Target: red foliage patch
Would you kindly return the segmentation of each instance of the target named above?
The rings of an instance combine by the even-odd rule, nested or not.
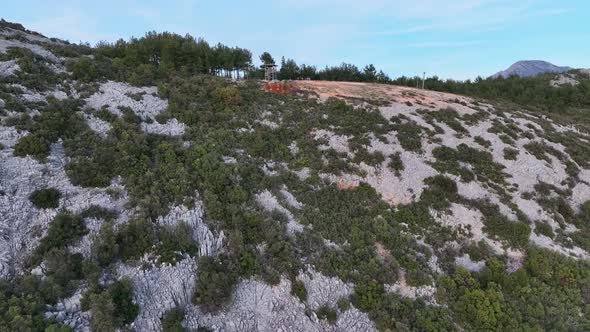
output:
[[[276,81],[274,82],[267,82],[263,83],[262,88],[266,90],[267,91],[277,93],[289,93],[294,92],[296,91],[295,86],[296,85],[290,82],[280,81]]]

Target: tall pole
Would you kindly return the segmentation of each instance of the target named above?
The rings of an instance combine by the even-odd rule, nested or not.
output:
[[[423,72],[422,88],[424,91],[425,76],[425,72]]]

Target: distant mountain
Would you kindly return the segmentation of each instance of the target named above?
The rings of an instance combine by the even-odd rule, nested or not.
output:
[[[552,72],[557,73],[563,73],[573,68],[565,66],[557,66],[548,62],[539,60],[523,60],[515,63],[505,70],[492,75],[492,78],[501,77],[507,78],[511,75],[515,75],[523,77],[529,77],[538,75],[544,73]]]

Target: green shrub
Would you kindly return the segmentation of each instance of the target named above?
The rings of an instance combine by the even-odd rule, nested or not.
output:
[[[114,320],[115,326],[123,326],[134,321],[139,312],[139,306],[133,302],[133,284],[131,280],[127,278],[124,278],[115,282],[108,287],[108,292],[112,300],[114,307]]]
[[[485,231],[492,235],[505,240],[513,246],[520,247],[525,247],[528,243],[531,230],[529,225],[525,222],[521,221],[511,221],[500,212],[498,206],[484,201],[469,202],[481,211],[484,217]]]
[[[118,217],[118,212],[114,210],[109,209],[96,205],[90,205],[89,207],[83,210],[79,215],[83,218],[88,218],[101,219],[105,221],[112,221]]]
[[[108,292],[102,292],[104,293],[94,294],[90,295],[90,305],[91,317],[90,326],[93,331],[115,331],[116,326],[114,321],[115,311],[115,307],[112,298]]]
[[[316,312],[317,316],[320,320],[326,319],[330,324],[334,324],[336,322],[337,318],[337,312],[326,305],[322,305]]]
[[[95,116],[100,119],[107,122],[111,123],[115,121],[118,118],[116,114],[112,113],[108,108],[104,108],[104,107],[99,110],[95,112]]]
[[[307,301],[307,291],[305,285],[302,281],[298,280],[296,280],[292,282],[291,289],[291,294],[299,298],[300,301],[304,303]]]
[[[418,152],[422,152],[422,144],[421,140],[422,132],[422,127],[412,121],[409,122],[395,125],[394,127],[397,132],[397,137],[399,141],[401,146],[407,151]]]
[[[66,173],[72,184],[84,187],[107,187],[110,183],[112,175],[108,170],[106,170],[91,159],[83,158],[77,158],[66,164]]]
[[[515,149],[509,147],[505,147],[503,151],[504,153],[504,159],[509,160],[516,160],[519,153],[519,151]]]
[[[62,248],[75,243],[75,242],[88,233],[84,220],[80,217],[65,210],[59,212],[49,224],[47,235],[41,239],[40,243],[36,250],[37,255],[43,255],[51,249],[54,248]]]
[[[89,58],[84,56],[79,59],[71,62],[68,66],[70,71],[72,71],[72,78],[79,81],[88,82],[92,81],[98,78],[98,72],[95,63]]]
[[[46,189],[36,190],[29,196],[29,200],[38,208],[42,209],[57,208],[59,207],[59,199],[61,198],[61,194],[58,189],[52,188],[48,188]]]
[[[199,257],[198,268],[198,276],[193,299],[193,303],[197,305],[202,309],[206,311],[216,311],[222,308],[222,306],[228,303],[231,298],[235,284],[237,281],[237,276],[231,265],[227,258],[222,256],[215,258],[207,256]]]
[[[49,153],[49,144],[37,135],[33,134],[28,135],[20,138],[18,142],[14,145],[14,155],[22,157],[29,155],[37,159],[43,159],[47,157]]]
[[[225,106],[228,107],[239,105],[242,99],[239,91],[236,87],[230,86],[225,87],[221,87],[216,89],[213,94],[217,100]]]
[[[396,175],[396,176],[400,176],[400,174],[404,169],[404,165],[402,160],[401,159],[401,153],[397,152],[397,153],[390,155],[390,160],[388,164],[388,167],[394,171]]]
[[[156,250],[157,253],[160,257],[160,261],[164,262],[173,263],[181,259],[183,254],[188,254],[194,257],[198,252],[198,245],[192,238],[192,230],[188,224],[182,221],[172,226],[168,225],[159,227],[158,238],[159,241]]]
[[[480,136],[475,136],[474,139],[475,142],[482,146],[486,148],[490,148],[492,144],[489,140],[487,140]]]
[[[337,306],[341,312],[343,312],[347,311],[350,307],[350,300],[347,298],[343,297],[337,300]]]
[[[143,255],[151,250],[154,242],[154,235],[152,225],[150,222],[142,218],[132,220],[125,224],[121,225],[117,233],[117,237],[116,242],[119,248],[122,259],[126,261],[135,260],[141,258]]]
[[[114,230],[112,223],[107,221],[101,225],[101,228],[94,238],[91,249],[92,256],[96,261],[100,267],[105,267],[111,264],[119,257],[120,253],[119,245],[117,242],[117,235]]]
[[[185,330],[181,324],[184,318],[185,314],[184,310],[176,306],[175,308],[168,310],[163,316],[161,320],[162,326],[164,332],[184,332]]]
[[[451,202],[457,201],[458,191],[457,184],[451,179],[442,175],[438,175],[425,179],[424,182],[428,187],[422,194],[420,199],[435,209],[441,209],[448,208]]]
[[[385,159],[384,155],[379,151],[376,151],[372,153],[368,152],[367,150],[363,148],[356,151],[353,160],[354,163],[359,163],[363,162],[368,165],[373,166],[379,166]]]
[[[538,233],[542,235],[544,235],[550,238],[554,238],[555,235],[552,228],[549,224],[540,222],[536,222],[535,225],[536,225],[535,230]]]

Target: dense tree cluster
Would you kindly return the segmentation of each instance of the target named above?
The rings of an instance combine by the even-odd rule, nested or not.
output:
[[[278,78],[282,80],[299,80],[303,79],[318,80],[341,81],[366,82],[388,83],[392,80],[382,71],[377,71],[374,65],[370,64],[361,69],[352,64],[343,63],[337,66],[330,66],[323,69],[319,70],[314,66],[310,66],[303,64],[300,66],[292,59],[286,59],[283,57],[280,65],[280,69],[278,73]]]
[[[241,77],[252,66],[252,56],[249,50],[236,47],[231,47],[221,44],[210,46],[204,39],[196,39],[190,35],[182,36],[168,32],[162,33],[150,32],[140,38],[133,38],[129,41],[119,40],[114,43],[101,42],[96,46],[95,51],[96,56],[102,56],[111,60],[110,64],[113,76],[139,84],[148,84],[156,79],[169,77],[174,72],[180,72],[190,74],[212,74],[227,77]]]
[[[590,108],[590,80],[582,74],[579,75],[579,83],[575,85],[566,84],[557,88],[550,85],[550,81],[555,78],[555,74],[544,74],[533,77],[527,77],[511,76],[507,78],[490,78],[484,79],[480,77],[474,80],[459,81],[455,80],[443,80],[435,76],[425,79],[425,88],[433,90],[471,96],[493,100],[504,100],[526,105],[528,109],[550,111],[557,113],[567,112],[569,108]],[[403,76],[391,81],[392,84],[414,87],[420,86],[421,78],[417,77],[410,78]]]

